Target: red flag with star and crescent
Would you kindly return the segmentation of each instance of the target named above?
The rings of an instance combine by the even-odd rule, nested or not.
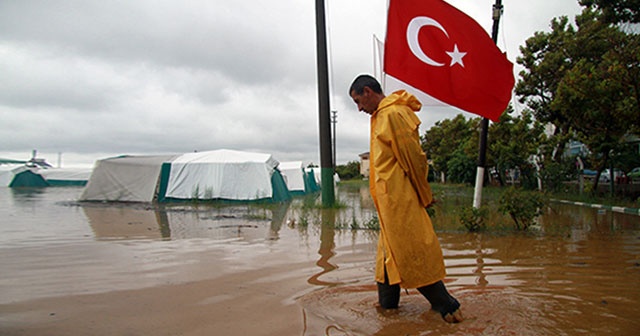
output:
[[[389,5],[386,40],[384,51],[384,71],[389,75],[445,103],[492,120],[497,121],[509,103],[514,85],[513,65],[499,49],[481,26],[469,16],[442,0],[391,0]]]

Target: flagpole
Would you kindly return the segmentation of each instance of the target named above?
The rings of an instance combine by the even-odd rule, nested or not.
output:
[[[324,207],[330,207],[334,205],[335,201],[333,178],[334,174],[334,168],[331,144],[331,130],[329,88],[328,68],[327,45],[326,27],[325,20],[325,9],[324,0],[316,0],[316,26],[317,60],[318,90],[319,108],[319,123],[320,143],[321,165],[321,185],[322,203]]]
[[[486,154],[487,140],[489,121],[487,118],[483,118],[481,122],[481,128],[479,148],[479,155],[473,203],[473,207],[477,209],[481,207],[482,192],[486,162]],[[492,14],[493,18],[492,37],[493,41],[497,44],[499,23],[503,8],[501,0],[496,0],[496,2],[493,6],[493,10]]]

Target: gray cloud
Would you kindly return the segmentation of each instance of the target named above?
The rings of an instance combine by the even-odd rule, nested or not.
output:
[[[92,1],[88,0],[46,1],[0,1],[0,157],[24,158],[34,147],[50,159],[63,152],[75,161],[86,163],[105,155],[170,153],[227,148],[273,153],[280,160],[298,160],[319,162],[315,35],[315,10],[313,2],[287,0],[268,2],[251,0],[229,1]],[[368,117],[357,111],[346,91],[356,74],[373,72],[373,35],[384,38],[387,1],[327,1],[332,72],[332,109],[337,110],[338,163],[356,160],[358,154],[368,150]],[[505,3],[505,15],[501,29],[502,46],[514,61],[518,46],[535,31],[547,29],[552,16],[574,15],[579,9],[576,3],[545,0],[534,5]],[[492,0],[473,2],[458,0],[451,3],[472,16],[489,29]],[[441,119],[454,117],[457,112],[440,108],[426,107],[419,113],[424,129]]]

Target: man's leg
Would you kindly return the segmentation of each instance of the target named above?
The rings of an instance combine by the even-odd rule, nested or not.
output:
[[[431,304],[433,309],[439,312],[447,322],[461,322],[463,318],[459,309],[461,304],[452,296],[448,292],[442,281],[439,281],[434,284],[418,288],[418,290]]]
[[[400,284],[389,285],[389,281],[385,270],[385,283],[377,282],[378,293],[379,297],[379,303],[382,308],[389,309],[393,309],[398,308],[399,301],[400,297]]]

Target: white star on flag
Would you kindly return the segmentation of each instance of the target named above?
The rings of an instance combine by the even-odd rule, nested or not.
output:
[[[450,52],[449,51],[445,52],[451,57],[451,61],[450,65],[451,67],[455,65],[456,63],[462,65],[460,66],[464,67],[464,64],[462,59],[466,54],[466,52],[459,52],[457,44],[454,44],[454,50]]]

